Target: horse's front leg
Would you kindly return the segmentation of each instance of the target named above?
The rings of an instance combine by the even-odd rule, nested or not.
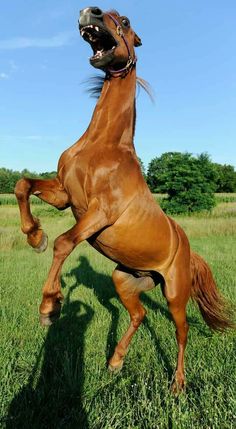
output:
[[[15,188],[15,194],[19,205],[21,220],[21,228],[23,233],[27,234],[27,241],[36,251],[41,252],[45,250],[47,246],[47,236],[41,228],[39,220],[34,217],[31,213],[29,199],[30,195],[35,195],[41,199],[59,209],[64,209],[69,205],[68,196],[63,187],[57,178],[48,180],[33,179],[23,178],[18,181]]]
[[[65,260],[77,245],[84,240],[85,240],[103,228],[108,224],[108,221],[104,211],[100,209],[97,199],[94,199],[89,206],[87,212],[83,215],[75,226],[57,238],[54,243],[53,260],[48,277],[43,288],[43,296],[40,308],[40,321],[42,325],[48,325],[52,324],[54,320],[60,316],[61,302],[62,298],[60,276],[62,266]]]

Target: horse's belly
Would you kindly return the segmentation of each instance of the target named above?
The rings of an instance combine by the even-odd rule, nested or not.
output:
[[[107,228],[94,238],[90,238],[90,244],[102,253],[112,260],[134,269],[141,270],[157,270],[161,271],[168,263],[172,254],[176,249],[176,244],[173,239],[173,234],[171,233],[169,224],[165,216],[156,216],[156,213],[140,217],[137,211],[136,216],[132,213],[127,213],[123,216],[113,225]]]

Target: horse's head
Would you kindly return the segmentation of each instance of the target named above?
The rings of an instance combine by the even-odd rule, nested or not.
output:
[[[80,32],[82,36],[91,46],[93,50],[93,55],[90,59],[90,63],[96,68],[102,69],[105,71],[115,72],[114,73],[128,69],[136,62],[134,47],[141,46],[141,40],[131,28],[129,19],[127,17],[121,16],[115,11],[107,12],[102,12],[102,10],[97,7],[89,7],[84,9],[80,12],[79,25]]]

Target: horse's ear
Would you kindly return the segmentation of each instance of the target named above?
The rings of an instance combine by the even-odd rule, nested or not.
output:
[[[137,47],[141,46],[142,44],[142,42],[138,35],[135,33],[134,34],[134,46]]]

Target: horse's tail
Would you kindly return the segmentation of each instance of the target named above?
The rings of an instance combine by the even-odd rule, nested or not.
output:
[[[215,330],[222,331],[229,328],[235,328],[232,316],[232,311],[229,305],[221,295],[217,289],[211,270],[207,263],[197,254],[191,251],[191,273],[192,281],[191,296],[197,303],[203,318],[209,327]]]

